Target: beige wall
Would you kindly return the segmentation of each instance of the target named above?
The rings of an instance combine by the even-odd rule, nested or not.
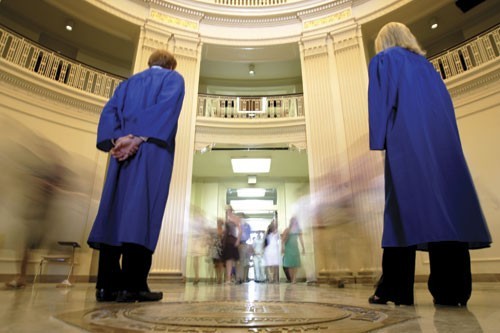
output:
[[[88,276],[90,270],[92,251],[85,243],[92,224],[100,197],[108,155],[97,152],[95,145],[97,124],[100,110],[104,104],[105,100],[60,87],[56,83],[42,79],[13,67],[8,63],[2,62],[0,86],[0,113],[20,122],[34,133],[60,147],[65,166],[71,169],[74,173],[68,181],[71,185],[69,189],[58,191],[53,202],[48,229],[44,231],[48,242],[61,241],[78,241],[83,247],[77,250],[77,264],[74,274],[78,276]],[[14,274],[18,272],[22,246],[11,248],[7,247],[0,249],[0,274]],[[7,234],[2,234],[0,238],[17,238],[17,244],[23,244],[24,230],[17,225]],[[10,215],[2,215],[2,226],[6,226],[14,220],[18,221],[22,220],[19,212],[15,212],[9,207],[3,206],[4,212],[11,211]],[[38,262],[39,255],[48,251],[43,249],[33,254],[28,274],[32,274]],[[60,270],[67,272],[67,268],[52,265],[43,273],[50,274]],[[58,251],[64,249],[56,246],[51,251]],[[44,244],[46,249],[51,244]]]

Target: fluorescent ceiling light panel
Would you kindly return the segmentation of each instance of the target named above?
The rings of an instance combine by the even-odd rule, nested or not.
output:
[[[269,173],[270,169],[271,159],[269,158],[232,158],[231,161],[234,174],[235,173],[249,173],[253,174],[258,173]]]
[[[234,210],[235,211],[247,211],[262,210],[266,210],[273,209],[274,205],[273,200],[260,200],[256,199],[252,200],[246,199],[248,200],[230,200],[230,204]]]
[[[239,188],[241,189],[237,189],[237,193],[238,197],[264,197],[266,192],[266,189],[264,188]]]

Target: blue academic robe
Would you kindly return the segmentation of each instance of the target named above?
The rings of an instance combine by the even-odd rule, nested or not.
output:
[[[97,140],[97,148],[108,152],[112,147],[111,140],[130,134],[147,137],[148,141],[141,144],[136,154],[125,161],[119,162],[114,158],[110,158],[109,165],[98,212],[87,243],[94,248],[99,248],[100,244],[119,246],[125,243],[140,244],[153,252],[157,244],[169,190],[174,158],[175,139],[179,115],[181,110],[184,96],[184,80],[178,72],[156,67],[152,67],[129,78],[118,86],[114,94],[102,111],[98,127]]]
[[[385,204],[382,247],[402,247],[416,245],[418,249],[427,249],[427,242],[453,241],[468,242],[471,249],[490,246],[491,239],[462,149],[452,101],[445,85],[438,73],[426,58],[401,47],[392,47],[377,54],[371,61],[369,67],[369,116],[370,150],[386,150],[385,165]]]

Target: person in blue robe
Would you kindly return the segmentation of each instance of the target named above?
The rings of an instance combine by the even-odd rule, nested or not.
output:
[[[99,260],[96,297],[97,301],[118,301],[123,302],[146,301],[157,301],[162,299],[162,292],[150,292],[147,283],[147,279],[151,266],[153,253],[157,244],[168,195],[174,159],[175,142],[178,120],[184,97],[184,78],[175,70],[177,63],[175,57],[167,51],[157,50],[151,54],[148,63],[149,69],[136,74],[121,83],[103,109],[98,126],[97,139],[97,148],[111,155],[98,212],[88,239],[89,246],[99,250]]]
[[[375,41],[376,54],[369,64],[369,138],[371,150],[385,150],[385,195],[386,201],[384,214],[382,274],[374,294],[369,299],[370,303],[385,304],[389,301],[399,304],[412,305],[416,250],[429,251],[430,271],[428,286],[436,304],[460,306],[465,306],[470,297],[472,288],[469,250],[490,247],[491,239],[462,149],[452,100],[440,75],[426,58],[415,37],[406,26],[400,23],[392,22],[382,27]]]

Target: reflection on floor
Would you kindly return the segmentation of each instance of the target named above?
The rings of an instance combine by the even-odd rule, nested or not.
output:
[[[115,304],[111,303],[95,303],[94,285],[81,283],[71,288],[56,288],[55,284],[39,284],[18,290],[0,290],[0,313],[1,319],[0,332],[84,332],[78,325],[79,318],[103,318],[110,315],[123,314],[129,320],[139,320],[135,328],[113,328],[104,326],[94,330],[91,326],[79,325],[90,331],[113,332],[138,332],[150,330],[168,332],[348,332],[360,332],[364,331],[401,333],[406,332],[497,332],[500,325],[500,283],[475,283],[472,297],[466,308],[435,307],[424,283],[416,284],[415,293],[416,305],[412,307],[404,306],[399,307],[368,304],[367,299],[372,293],[372,286],[347,284],[343,289],[328,285],[310,286],[303,284],[278,284],[270,285],[250,283],[240,285],[190,284],[151,284],[151,289],[164,291],[164,300],[160,303]],[[249,303],[254,325],[235,325],[226,319],[234,317],[217,318],[217,327],[213,327],[213,316],[219,316],[231,311],[249,311]],[[199,321],[199,329],[185,328],[172,321],[184,320],[186,315]],[[355,324],[351,330],[343,324],[336,324],[349,317]],[[387,325],[369,326],[374,323],[380,323],[383,318],[393,318]],[[260,326],[255,324],[259,318],[270,323]],[[161,323],[153,326],[140,323]],[[258,317],[259,311],[267,316]],[[309,320],[300,323],[301,317]],[[70,322],[77,326],[68,324],[62,320]]]

